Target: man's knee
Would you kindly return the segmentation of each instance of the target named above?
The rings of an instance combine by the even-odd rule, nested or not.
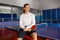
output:
[[[17,40],[23,40],[23,38],[17,38]]]
[[[36,36],[37,34],[38,33],[34,32],[33,31],[32,36]]]

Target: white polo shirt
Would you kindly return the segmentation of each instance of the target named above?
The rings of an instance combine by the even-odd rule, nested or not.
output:
[[[28,30],[30,28],[34,25],[35,25],[35,15],[34,14],[29,12],[30,13],[25,13],[27,14],[23,13],[20,17],[20,20],[19,25],[20,23],[20,28],[24,28],[26,25]]]

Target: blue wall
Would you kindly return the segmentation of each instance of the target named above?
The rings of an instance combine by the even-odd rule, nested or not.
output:
[[[14,20],[12,21],[17,20],[17,14],[13,14],[5,13],[7,14],[3,13],[0,13],[0,22],[2,22],[2,20],[5,21],[11,21]]]
[[[43,22],[47,22],[50,21],[51,23],[51,19],[53,21],[58,21],[59,23],[60,19],[60,8],[55,8],[57,9],[51,9],[43,10]]]

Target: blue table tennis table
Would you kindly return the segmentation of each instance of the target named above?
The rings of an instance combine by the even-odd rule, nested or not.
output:
[[[51,38],[56,40],[60,40],[60,23],[42,23],[40,24],[36,24],[37,28],[36,30],[39,37],[40,36]],[[19,30],[19,21],[11,21],[9,22],[0,22],[0,28],[10,28],[15,30]]]

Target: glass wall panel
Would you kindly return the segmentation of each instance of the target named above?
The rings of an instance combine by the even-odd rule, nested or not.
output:
[[[11,7],[4,6],[0,6],[0,22],[5,21],[11,21]]]

